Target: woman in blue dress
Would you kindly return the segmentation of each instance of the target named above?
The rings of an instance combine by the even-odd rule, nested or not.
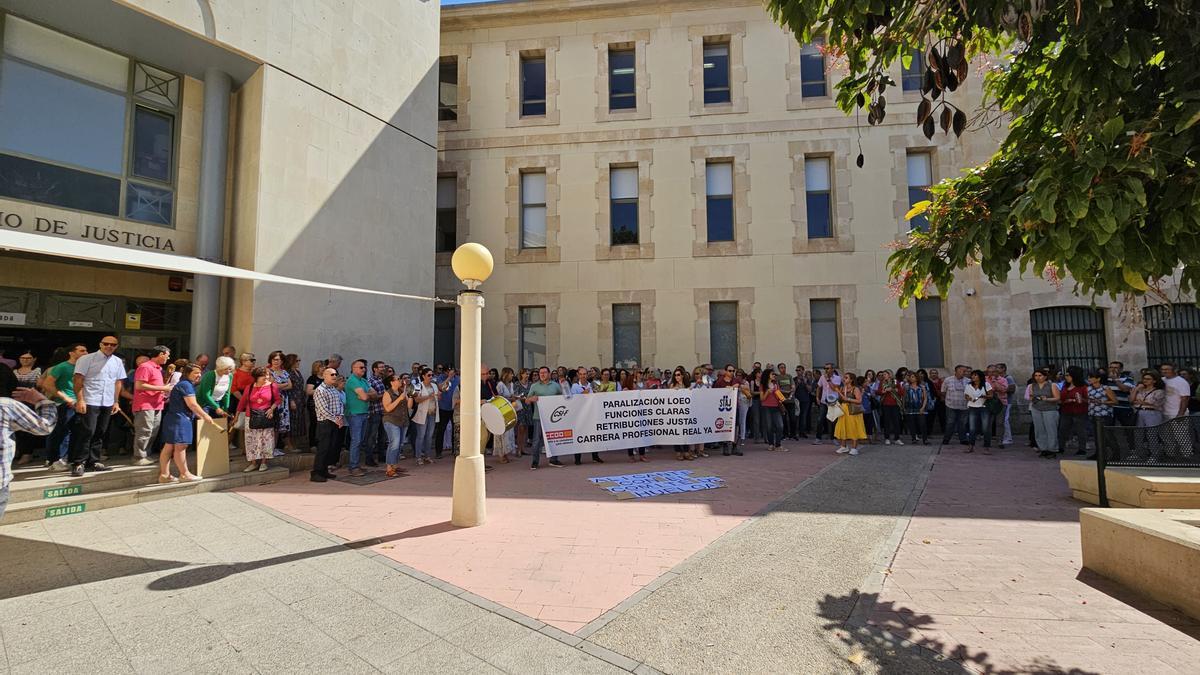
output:
[[[172,389],[162,417],[160,433],[163,446],[160,456],[160,470],[159,483],[177,483],[181,479],[189,481],[199,481],[203,477],[191,473],[187,466],[186,450],[194,439],[194,419],[199,418],[211,423],[213,418],[202,409],[196,399],[196,386],[203,373],[198,365],[190,363],[179,369],[181,377]],[[170,474],[170,464],[172,457],[180,475],[178,479]]]

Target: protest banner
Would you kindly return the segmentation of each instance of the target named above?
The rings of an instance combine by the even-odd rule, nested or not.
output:
[[[680,445],[733,441],[737,398],[733,388],[685,390],[647,390],[541,397],[537,405],[548,456],[555,457],[575,453],[596,452],[662,445]]]

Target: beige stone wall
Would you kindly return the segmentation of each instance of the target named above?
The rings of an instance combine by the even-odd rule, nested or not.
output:
[[[839,355],[844,367],[859,369],[918,364],[915,309],[901,310],[886,290],[888,247],[908,231],[907,152],[929,152],[935,182],[988,159],[1004,134],[1000,127],[971,131],[959,139],[940,133],[928,141],[914,125],[918,93],[889,90],[886,124],[872,128],[833,107],[833,87],[845,72],[835,62],[828,67],[829,96],[807,100],[800,95],[799,45],[752,0],[678,0],[650,3],[627,0],[526,0],[443,9],[441,53],[471,55],[459,82],[470,82],[470,97],[460,114],[470,121],[439,135],[439,159],[467,170],[470,200],[458,226],[496,253],[497,269],[484,290],[507,300],[484,311],[484,355],[490,363],[516,362],[516,306],[543,303],[554,307],[558,325],[548,326],[552,364],[601,363],[611,355],[611,298],[651,297],[642,307],[643,334],[652,329],[653,349],[643,336],[643,357],[658,367],[709,361],[709,300],[739,300],[741,360],[811,362],[810,299],[839,300]],[[1007,361],[1015,373],[1026,372],[1031,364],[1029,309],[1090,303],[1037,278],[1014,278],[1002,287],[984,284],[975,268],[961,273],[942,306],[944,366]],[[607,247],[609,166],[639,166],[641,239],[638,246]],[[547,171],[549,249],[523,252],[515,247],[519,210],[518,171],[542,166]],[[706,239],[704,161],[717,158],[733,161],[736,242],[709,244]],[[546,50],[550,115],[531,120],[517,118],[516,57],[521,49]],[[808,238],[804,167],[805,156],[830,157],[834,237]],[[608,45],[636,49],[638,108],[611,114],[606,106]],[[731,104],[703,107],[701,53],[707,37],[730,43]],[[1108,355],[1135,364],[1145,359],[1145,335],[1115,309],[1107,311]],[[975,110],[982,96],[978,72],[951,97],[961,108]],[[437,288],[445,296],[459,288],[448,268],[438,267]],[[861,147],[866,166],[854,166]],[[901,82],[898,63],[891,76]]]
[[[895,204],[907,201],[904,150],[934,148],[938,172],[951,172],[962,160],[961,144],[992,144],[986,137],[927,142],[911,125],[916,105],[896,94],[885,126],[860,129],[866,168],[853,166],[860,142],[853,120],[834,108],[831,99],[798,104],[798,46],[756,3],[687,1],[646,3],[536,1],[446,9],[443,14],[442,53],[469,53],[469,124],[440,135],[442,162],[469,168],[469,204],[464,211],[471,238],[496,251],[497,267],[486,292],[504,297],[509,311],[485,310],[484,355],[491,362],[516,362],[516,306],[534,304],[543,296],[558,320],[547,337],[556,345],[551,363],[603,362],[612,357],[612,303],[642,301],[643,359],[662,367],[710,360],[708,302],[739,301],[739,352],[743,361],[811,361],[808,298],[839,299],[842,362],[851,368],[904,363],[906,325],[915,345],[915,317],[906,317],[886,295],[886,247],[903,229]],[[552,116],[515,125],[514,48],[553,51],[550,90],[557,93]],[[608,247],[608,170],[613,165],[639,167],[639,246]],[[547,171],[548,248],[545,252],[516,249],[519,170],[542,167]],[[705,162],[714,158],[733,162],[735,242],[709,244],[706,237]],[[809,240],[805,204],[804,157],[830,156],[835,237]],[[636,49],[638,103],[635,112],[607,113],[607,54],[609,45]],[[706,108],[702,103],[701,51],[706,37],[730,42],[731,104]],[[456,292],[454,277],[440,267],[437,286],[442,295]]]

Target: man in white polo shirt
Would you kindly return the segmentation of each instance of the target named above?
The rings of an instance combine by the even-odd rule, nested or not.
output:
[[[1191,396],[1191,387],[1187,380],[1179,375],[1175,364],[1167,362],[1160,365],[1160,371],[1166,391],[1166,396],[1163,406],[1163,419],[1167,420],[1188,415],[1188,403]]]
[[[85,471],[106,471],[110,469],[99,461],[104,437],[107,432],[110,416],[118,411],[123,381],[126,375],[122,360],[114,354],[119,344],[116,336],[104,336],[101,341],[99,350],[79,358],[75,364],[74,385],[77,396],[69,459],[72,466],[71,476],[82,476]]]

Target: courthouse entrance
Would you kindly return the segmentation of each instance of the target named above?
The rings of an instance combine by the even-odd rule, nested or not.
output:
[[[55,350],[75,342],[83,342],[91,352],[97,350],[99,338],[107,334],[117,335],[121,341],[119,352],[129,363],[135,355],[157,344],[169,346],[174,355],[186,356],[191,307],[189,303],[72,293],[44,290],[0,287],[0,345],[7,357],[15,360],[18,351],[32,350],[40,367],[51,366]]]

